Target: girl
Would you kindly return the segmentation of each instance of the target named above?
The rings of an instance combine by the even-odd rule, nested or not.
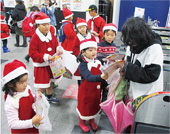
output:
[[[86,39],[93,39],[91,40],[96,41],[95,37],[94,36],[90,34],[90,31],[88,27],[87,28],[87,24],[85,20],[78,17],[77,19],[76,26],[77,30],[76,28],[77,34],[77,35],[74,39],[73,54],[77,57],[79,55],[80,51],[80,42]]]
[[[88,27],[87,28],[87,24],[85,20],[78,17],[77,20],[76,25],[77,29],[76,32],[77,30],[77,35],[74,39],[73,54],[77,57],[79,55],[80,51],[80,42],[86,39],[93,39],[91,40],[96,41],[95,37],[94,36],[90,34],[90,31]],[[74,78],[78,80],[78,84],[80,87],[80,82],[81,78],[79,72],[79,70],[77,70],[74,75]]]
[[[9,126],[11,127],[11,132],[12,134],[16,133],[20,134],[27,133],[39,133],[38,129],[36,129],[33,125],[38,124],[36,123],[41,123],[42,117],[41,115],[35,115],[35,111],[33,110],[32,105],[34,103],[35,97],[32,95],[30,86],[28,84],[28,71],[26,70],[26,66],[21,62],[17,60],[15,60],[5,65],[3,73],[3,77],[2,79],[3,85],[4,85],[2,90],[5,92],[5,110],[7,117]]]
[[[50,19],[45,13],[41,12],[40,12],[36,14],[33,19],[33,23],[36,23],[37,28],[35,33],[32,37],[30,43],[29,52],[29,56],[32,58],[34,67],[34,86],[40,90],[41,92],[45,92],[46,89],[46,92],[48,101],[54,103],[59,103],[59,101],[58,99],[53,97],[52,94],[53,81],[54,83],[58,79],[54,79],[49,65],[49,61],[52,60],[53,60],[53,56],[57,51],[59,55],[60,53],[61,55],[62,51],[61,47],[58,47],[58,43],[57,39],[54,34],[51,33],[50,28]]]
[[[7,46],[7,42],[9,37],[10,37],[10,32],[9,28],[6,24],[5,22],[5,18],[2,14],[0,17],[1,25],[0,23],[1,27],[1,30],[0,37],[3,43],[3,48],[2,46],[3,50],[3,54],[4,53],[10,52],[10,51]]]
[[[116,49],[116,45],[113,42],[116,36],[117,32],[117,26],[112,23],[107,23],[109,24],[105,24],[104,28],[103,26],[103,31],[104,37],[103,41],[98,44],[97,55],[97,59],[101,61],[102,64],[105,62],[101,59],[105,58],[110,55],[114,53]]]
[[[100,69],[101,65],[100,61],[96,60],[95,59],[97,52],[97,44],[96,42],[91,40],[86,39],[82,41],[80,47],[80,54],[77,58],[79,62],[80,60],[79,70],[82,78],[82,82],[79,88],[78,93],[78,103],[77,110],[79,117],[79,126],[84,132],[88,132],[89,130],[88,126],[85,125],[85,120],[89,120],[89,123],[92,129],[95,131],[98,129],[98,126],[95,124],[94,119],[98,114],[100,111],[100,107],[101,87],[101,82],[105,82],[107,86],[107,84],[105,80],[108,78],[108,74],[102,73],[102,75]]]

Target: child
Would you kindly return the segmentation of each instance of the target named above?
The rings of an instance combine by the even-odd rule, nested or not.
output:
[[[110,55],[114,53],[116,49],[116,45],[113,42],[115,38],[117,33],[117,29],[116,25],[115,25],[112,23],[107,23],[109,24],[105,24],[105,26],[103,28],[104,37],[103,41],[98,44],[97,55],[97,59],[101,61],[102,64],[105,62],[101,59],[105,58]]]
[[[86,39],[82,41],[80,47],[80,54],[77,58],[81,63],[80,62],[79,69],[82,78],[82,82],[79,88],[78,93],[78,103],[77,110],[79,117],[79,127],[85,132],[89,132],[89,130],[88,126],[85,125],[85,120],[89,120],[89,123],[92,129],[95,131],[98,129],[98,126],[95,124],[94,119],[98,114],[100,111],[100,107],[101,87],[101,83],[103,82],[107,83],[106,82],[105,80],[108,78],[108,74],[102,73],[101,75],[100,67],[101,69],[101,65],[100,61],[96,60],[95,59],[97,52],[97,44],[96,42],[89,39]]]
[[[10,36],[10,32],[9,28],[6,24],[5,22],[5,18],[2,14],[0,17],[1,25],[1,31],[0,36],[3,43],[3,48],[2,46],[3,50],[3,53],[11,52],[10,51],[7,46],[7,41]]]
[[[85,11],[89,11],[89,13],[92,18],[88,20],[87,24],[90,29],[92,34],[95,36],[97,43],[100,43],[101,42],[103,37],[103,33],[102,31],[104,26],[106,22],[105,21],[102,17],[97,14],[97,9],[96,5],[90,5],[88,9]]]
[[[20,133],[34,133],[38,134],[39,132],[33,125],[40,123],[42,124],[41,120],[44,118],[40,115],[36,115],[34,110],[33,109],[32,104],[34,103],[35,97],[31,92],[31,89],[29,85],[28,84],[28,71],[26,70],[26,66],[21,62],[17,60],[15,60],[5,65],[4,69],[3,74],[2,82],[4,86],[3,85],[3,90],[5,93],[5,110],[7,117],[9,126],[10,126],[12,134]],[[41,93],[40,96],[41,98]]]
[[[96,41],[95,37],[94,36],[90,34],[90,31],[88,27],[87,28],[87,24],[85,20],[78,17],[77,20],[76,25],[77,29],[76,32],[77,30],[77,35],[74,39],[73,54],[77,57],[79,55],[80,51],[80,42],[86,39],[93,39],[91,40]],[[80,87],[80,82],[81,78],[79,72],[79,70],[77,70],[74,75],[74,78],[78,79],[78,84]]]
[[[65,50],[70,52],[71,54],[73,51],[73,47],[74,37],[76,36],[76,32],[74,30],[74,24],[72,23],[73,17],[73,12],[71,12],[68,8],[64,8],[63,11],[63,13],[65,20],[62,21],[62,24],[66,23],[63,28],[64,33],[66,36],[65,40],[61,43],[61,45]]]
[[[57,79],[54,79],[49,65],[49,61],[53,60],[53,56],[57,51],[59,55],[60,53],[61,55],[62,51],[61,47],[59,47],[57,39],[50,31],[50,19],[45,13],[41,12],[40,12],[36,14],[33,19],[33,23],[36,23],[37,28],[35,33],[32,37],[30,43],[29,52],[29,56],[32,58],[34,67],[34,86],[40,90],[41,92],[45,92],[46,89],[46,92],[48,101],[54,103],[59,103],[59,100],[53,96],[52,97],[52,92],[53,82],[55,82],[56,84]]]

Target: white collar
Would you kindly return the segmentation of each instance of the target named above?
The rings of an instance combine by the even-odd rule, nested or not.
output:
[[[95,18],[94,19],[100,16],[98,15],[94,17],[91,18]]]
[[[94,59],[90,59],[84,56],[85,59],[88,63],[93,62],[94,62]]]
[[[73,21],[67,20],[62,20],[62,23],[67,22],[71,22]]]
[[[77,34],[79,40],[81,41],[85,39],[91,39],[91,34],[88,32],[85,38],[82,34],[78,33]]]
[[[50,42],[48,41],[52,40],[51,32],[49,31],[45,37],[40,31],[38,27],[36,30],[36,33],[42,42]]]
[[[19,102],[20,98],[29,96],[28,89],[29,91],[30,87],[28,84],[24,92],[17,92],[13,97],[13,103],[14,107],[19,108]]]

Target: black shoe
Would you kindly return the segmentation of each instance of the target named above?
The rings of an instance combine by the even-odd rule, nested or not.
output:
[[[19,47],[19,44],[14,44],[14,46]]]
[[[27,47],[29,45],[26,44],[24,44],[19,47]]]
[[[59,100],[56,98],[52,96],[53,97],[49,98],[47,97],[48,102],[51,103],[56,103],[54,104],[59,103]]]
[[[29,57],[30,59],[29,55],[26,55],[25,58],[26,61],[29,62]]]

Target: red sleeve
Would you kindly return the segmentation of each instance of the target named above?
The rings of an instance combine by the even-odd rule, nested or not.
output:
[[[10,31],[8,26],[6,24],[4,29],[5,33],[9,34]]]
[[[91,30],[91,19],[89,19],[87,23],[88,28]]]
[[[64,28],[64,32],[67,38],[74,38],[76,36],[76,32],[75,32],[72,24],[68,23],[69,24],[65,24],[63,30]]]
[[[29,46],[29,55],[33,60],[34,62],[43,63],[44,62],[43,55],[44,57],[44,53],[40,53],[39,47],[40,45],[38,44],[42,42],[38,39],[36,34],[35,33],[31,39]]]
[[[99,36],[101,39],[103,36],[103,28],[106,23],[105,20],[101,17],[100,29]]]
[[[74,42],[72,43],[74,43],[73,50],[73,55],[75,55],[77,57],[79,55],[80,51],[80,42],[77,36],[74,38]]]

